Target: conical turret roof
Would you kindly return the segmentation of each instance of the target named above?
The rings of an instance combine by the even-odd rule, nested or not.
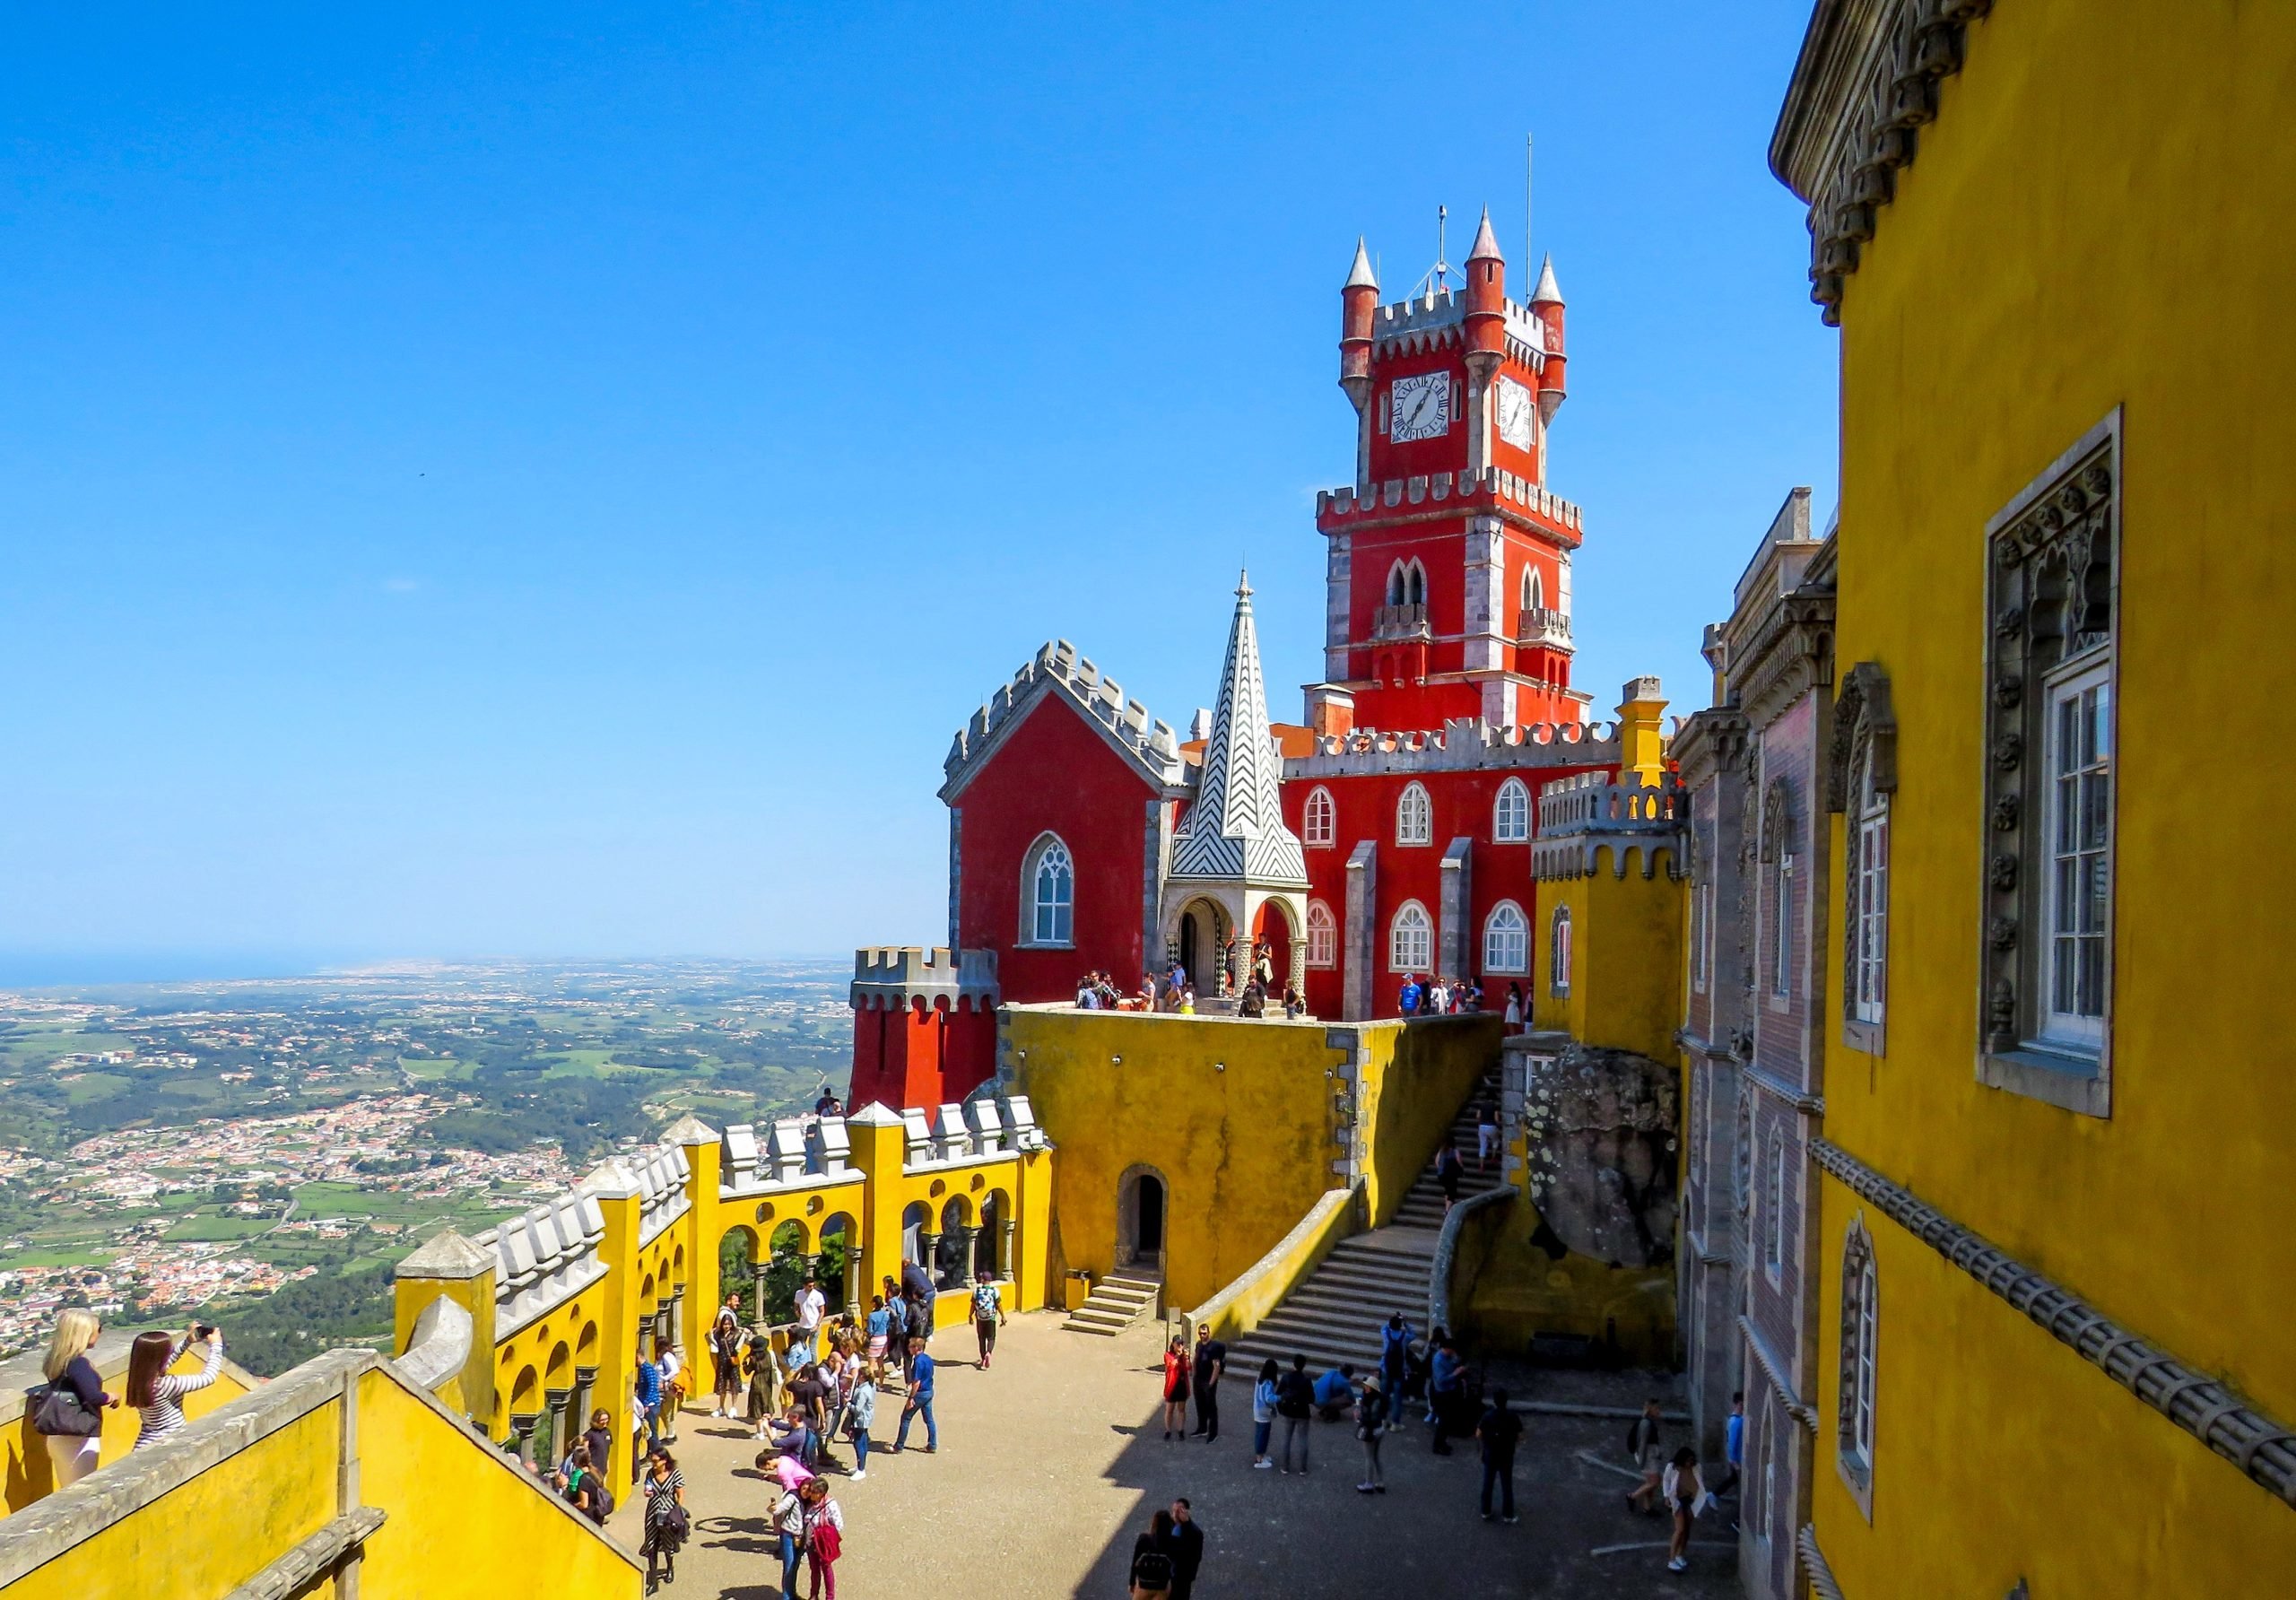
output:
[[[1239,580],[1222,677],[1196,794],[1173,846],[1172,877],[1241,879],[1272,887],[1307,887],[1301,843],[1284,823],[1279,796],[1281,763],[1270,726],[1248,577]]]
[[[1359,235],[1358,244],[1350,273],[1344,288],[1350,290],[1366,287],[1376,289],[1378,285],[1377,277],[1369,257],[1362,236]]]
[[[1550,255],[1544,258],[1540,274],[1529,303],[1535,305],[1546,303],[1563,304],[1563,300],[1559,289]]]
[[[1497,244],[1486,206],[1483,210],[1479,228],[1467,259],[1471,262],[1483,259],[1503,260],[1503,257]]]

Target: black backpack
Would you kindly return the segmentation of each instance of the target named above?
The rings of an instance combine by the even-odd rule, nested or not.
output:
[[[1291,1370],[1282,1374],[1277,1384],[1278,1413],[1287,1417],[1299,1418],[1309,1415],[1313,1396],[1313,1384],[1303,1371]]]
[[[1174,1575],[1173,1561],[1166,1552],[1150,1549],[1135,1556],[1133,1566],[1133,1580],[1135,1587],[1150,1590],[1169,1590]]]

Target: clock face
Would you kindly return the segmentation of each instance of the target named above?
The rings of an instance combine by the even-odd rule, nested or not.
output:
[[[1451,377],[1441,371],[1396,378],[1391,386],[1389,438],[1397,443],[1439,437],[1449,430]]]
[[[1528,387],[1510,378],[1501,378],[1497,386],[1497,422],[1500,440],[1509,446],[1527,452],[1534,447],[1534,426],[1535,401]]]

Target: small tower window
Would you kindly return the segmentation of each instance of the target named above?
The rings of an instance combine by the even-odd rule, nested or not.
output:
[[[1428,792],[1422,785],[1414,781],[1406,786],[1398,802],[1395,839],[1399,846],[1424,846],[1431,841],[1431,804]]]
[[[1530,831],[1530,805],[1527,789],[1519,778],[1509,778],[1501,786],[1495,799],[1492,836],[1495,842],[1527,842]]]
[[[1525,611],[1535,612],[1544,609],[1544,600],[1543,580],[1535,566],[1526,566],[1524,571],[1521,587],[1521,606]]]
[[[1302,836],[1304,844],[1309,847],[1331,847],[1335,838],[1335,806],[1330,791],[1318,786],[1309,793],[1304,806]]]
[[[1027,892],[1024,943],[1038,945],[1066,946],[1074,942],[1074,869],[1069,850],[1056,835],[1047,834],[1031,848],[1024,878]]]
[[[1569,906],[1557,906],[1551,923],[1550,947],[1550,990],[1556,996],[1567,996],[1570,989],[1572,961],[1572,929]]]
[[[1307,961],[1309,968],[1328,969],[1336,966],[1336,925],[1330,909],[1321,901],[1310,901],[1307,916]]]

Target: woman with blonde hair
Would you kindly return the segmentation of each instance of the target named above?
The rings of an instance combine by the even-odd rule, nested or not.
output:
[[[214,1384],[222,1349],[220,1329],[202,1326],[187,1331],[178,1339],[159,1330],[139,1334],[132,1345],[125,1400],[141,1413],[141,1429],[135,1447],[137,1450],[161,1441],[181,1430],[187,1422],[180,1400],[186,1395]],[[169,1370],[193,1343],[204,1339],[202,1370],[196,1374],[175,1375]]]
[[[101,1332],[98,1317],[83,1308],[62,1310],[42,1370],[52,1397],[42,1402],[33,1419],[45,1438],[57,1489],[68,1487],[95,1470],[100,1454],[101,1411],[120,1404],[119,1399],[105,1391],[100,1376],[88,1354]],[[86,1432],[48,1430],[57,1424],[71,1430],[84,1428]]]

